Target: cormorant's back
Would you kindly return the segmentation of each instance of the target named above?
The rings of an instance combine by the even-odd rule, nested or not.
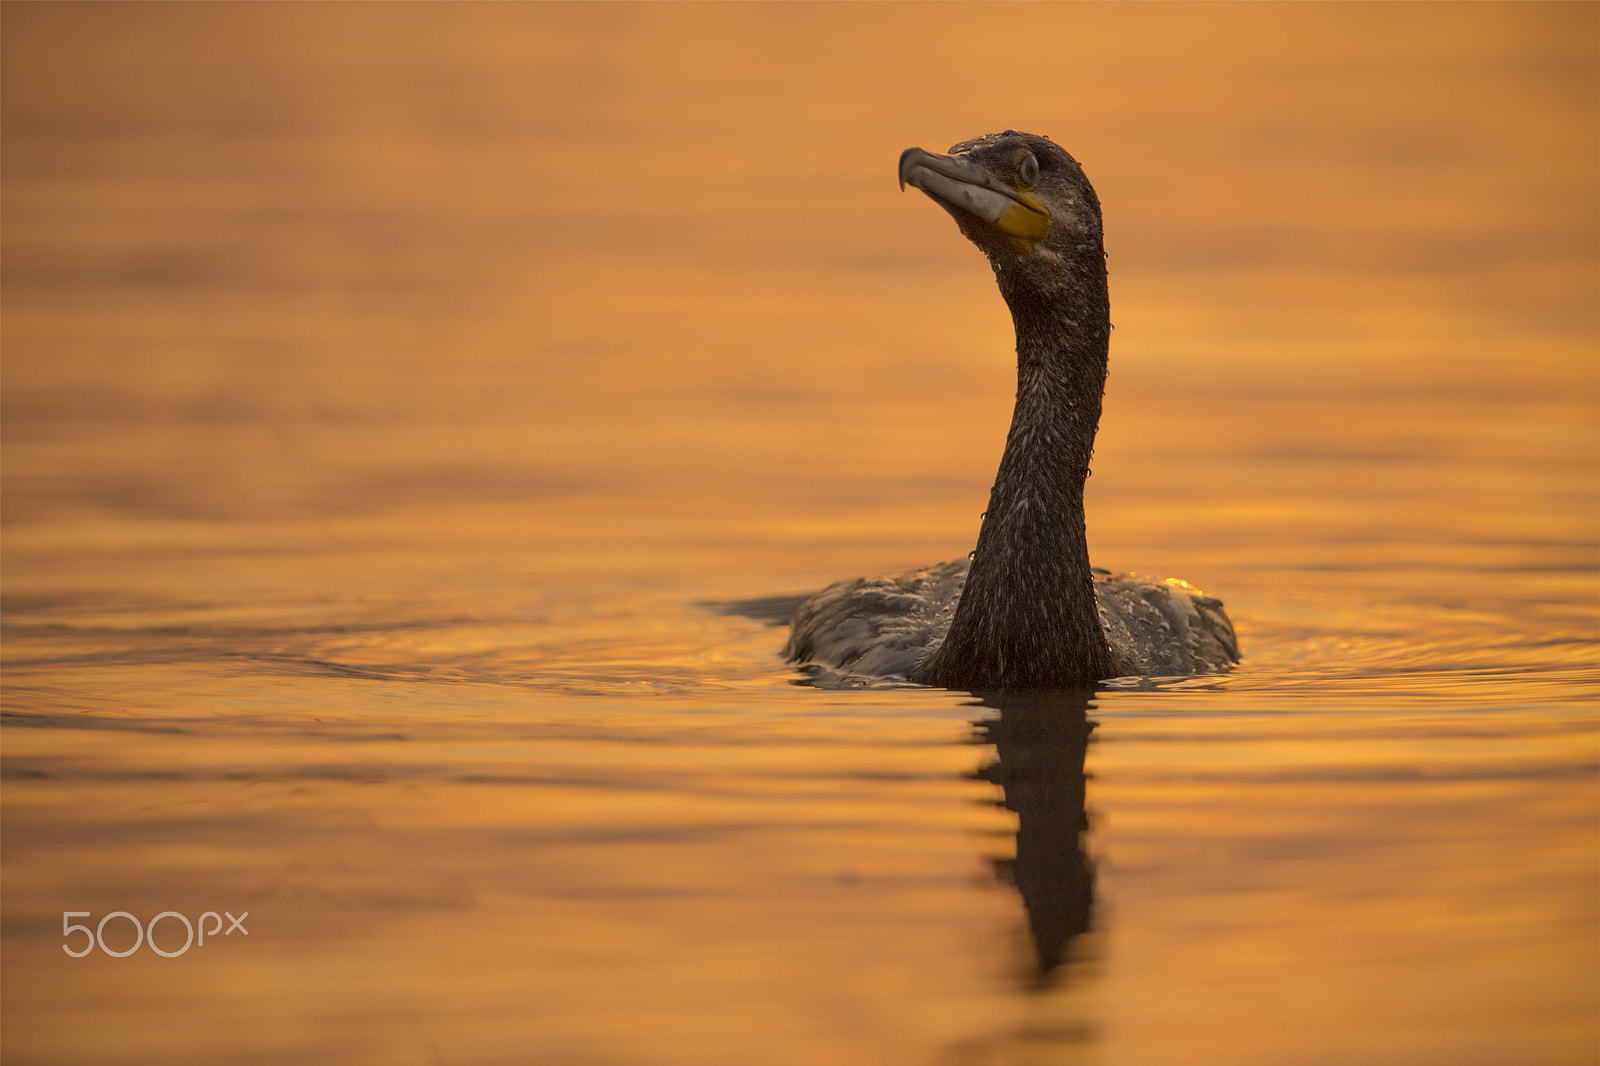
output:
[[[894,575],[835,582],[801,604],[794,614],[785,657],[812,668],[826,683],[845,684],[909,680],[919,664],[943,639],[968,574],[969,560],[960,559]],[[1225,671],[1240,660],[1237,637],[1220,601],[1185,582],[1094,568],[1093,575],[1097,609],[1117,676],[1174,677]]]

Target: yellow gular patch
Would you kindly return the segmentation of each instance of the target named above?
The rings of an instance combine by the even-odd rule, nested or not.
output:
[[[1018,198],[1021,202],[1012,205],[1002,212],[996,224],[1011,240],[1012,245],[1024,254],[1033,254],[1035,242],[1043,238],[1048,231],[1051,219],[1050,211],[1033,193],[1021,193]]]

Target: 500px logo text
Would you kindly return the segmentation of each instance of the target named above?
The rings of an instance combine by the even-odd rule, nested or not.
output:
[[[237,918],[225,910],[221,915],[213,911],[204,912],[195,924],[182,914],[172,911],[161,912],[144,925],[128,911],[114,911],[103,916],[94,928],[71,922],[76,917],[91,918],[91,912],[63,912],[63,937],[69,937],[81,931],[87,939],[81,950],[74,950],[70,944],[62,944],[63,951],[70,956],[81,958],[91,953],[97,945],[104,954],[118,958],[134,954],[145,942],[156,954],[169,958],[183,955],[195,942],[198,923],[198,945],[204,946],[208,935],[214,939],[222,927],[222,916],[226,915],[230,924],[223,935],[228,936],[237,931],[249,936],[243,922],[250,912],[244,912]],[[132,925],[135,935],[133,946],[121,951],[112,950],[105,942],[104,932],[108,922],[120,918]],[[177,950],[165,950],[156,943],[156,926],[164,920],[183,924],[187,938]],[[207,919],[212,919],[214,923],[210,929],[206,928]]]

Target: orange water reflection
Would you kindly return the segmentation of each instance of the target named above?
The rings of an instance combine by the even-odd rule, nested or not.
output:
[[[78,5],[2,8],[5,723],[4,1023],[18,1061],[817,1063],[1591,1061],[1596,1031],[1596,559],[1597,23],[1593,6]],[[1096,560],[1183,576],[1227,599],[1249,657],[1227,680],[1062,703],[1057,723],[1099,726],[1016,752],[998,707],[932,691],[820,693],[788,685],[775,629],[705,607],[960,555],[970,547],[1010,413],[1009,321],[983,264],[936,209],[893,188],[896,154],[1010,126],[1051,134],[1084,162],[1106,205],[1116,337],[1089,505]],[[249,909],[252,937],[181,958],[67,959],[58,949],[62,910],[199,911]],[[1034,765],[1048,766],[1042,796],[1013,792]]]

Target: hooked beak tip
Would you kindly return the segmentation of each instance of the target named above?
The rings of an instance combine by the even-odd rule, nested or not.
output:
[[[897,171],[898,183],[902,193],[906,187],[908,175],[920,158],[928,154],[922,150],[914,147],[904,150],[901,154],[898,162]]]

